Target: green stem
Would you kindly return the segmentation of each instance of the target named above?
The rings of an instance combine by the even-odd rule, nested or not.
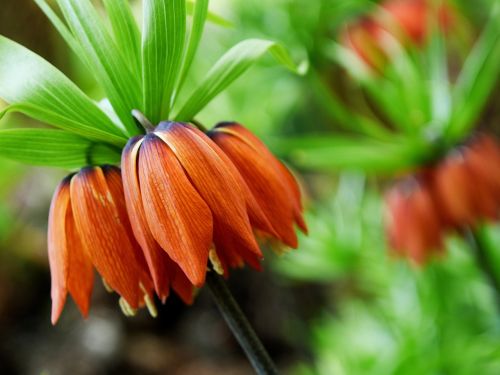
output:
[[[466,231],[466,236],[469,243],[474,253],[477,265],[482,271],[484,275],[488,280],[493,290],[497,306],[497,307],[500,314],[500,278],[496,273],[482,239],[480,235],[475,231],[470,229]]]
[[[235,337],[244,351],[251,364],[258,375],[278,375],[277,369],[263,345],[238,305],[228,288],[223,278],[215,272],[212,271],[207,273],[207,278],[206,283],[218,308]]]

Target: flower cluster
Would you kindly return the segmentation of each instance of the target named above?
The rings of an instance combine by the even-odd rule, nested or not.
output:
[[[387,0],[382,2],[375,12],[362,18],[347,26],[341,38],[343,44],[355,52],[358,57],[369,66],[377,71],[382,69],[387,59],[388,50],[392,40],[404,45],[410,43],[416,45],[422,45],[429,34],[432,16],[436,11],[439,24],[444,30],[449,29],[455,16],[450,6],[443,2],[439,7],[437,11],[433,10],[433,2],[429,0]]]
[[[153,299],[154,293],[164,302],[172,288],[187,304],[192,301],[193,289],[204,284],[209,259],[215,271],[227,276],[230,268],[248,265],[260,270],[261,252],[255,235],[264,240],[278,241],[289,247],[297,248],[296,224],[305,232],[299,188],[294,178],[282,163],[277,160],[261,141],[241,125],[233,123],[220,124],[206,134],[187,123],[163,122],[148,134],[130,139],[122,154],[121,169],[109,166],[84,168],[79,172],[66,178],[57,189],[52,202],[49,221],[49,257],[52,277],[53,323],[59,318],[69,291],[84,316],[88,314],[94,267],[102,277],[105,284],[121,296],[120,304],[126,314],[133,314],[136,309],[145,305],[155,315]]]
[[[471,141],[469,145],[456,149],[437,164],[396,184],[386,195],[386,231],[391,247],[400,254],[408,257],[418,263],[423,263],[435,252],[442,251],[444,234],[450,231],[464,231],[485,220],[496,220],[500,211],[500,145],[491,137],[482,134]]]

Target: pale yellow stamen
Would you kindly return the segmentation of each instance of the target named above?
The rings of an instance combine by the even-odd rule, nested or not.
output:
[[[137,310],[132,308],[128,303],[122,296],[119,300],[119,305],[124,315],[128,317],[131,317],[136,315]]]
[[[153,300],[152,300],[150,296],[145,289],[142,283],[139,284],[141,289],[144,293],[144,300],[149,313],[154,318],[156,318],[158,314],[156,307]]]
[[[209,250],[209,259],[212,265],[214,270],[217,274],[222,275],[224,274],[224,269],[220,260],[214,247]]]
[[[103,277],[102,279],[102,282],[106,291],[110,293],[113,293],[114,291],[106,281]]]
[[[280,256],[288,253],[292,250],[291,248],[281,244],[275,243],[277,244],[273,244],[270,246],[272,251],[277,255]]]

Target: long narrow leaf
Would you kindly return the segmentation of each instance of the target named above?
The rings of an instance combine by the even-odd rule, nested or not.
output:
[[[188,44],[184,57],[181,70],[179,81],[177,85],[175,97],[181,90],[191,66],[200,42],[203,32],[208,10],[208,0],[196,0],[194,6],[192,22]]]
[[[82,48],[66,25],[64,23],[56,14],[48,4],[46,0],[35,0],[36,3],[44,13],[68,45],[76,55],[83,63],[89,67],[89,63],[83,49]]]
[[[450,89],[450,83],[448,75],[446,52],[444,36],[440,30],[436,29],[431,38],[428,48],[428,54],[430,77],[429,88],[432,107],[432,120],[433,124],[440,132],[449,125],[451,115],[452,103]]]
[[[186,5],[185,0],[144,0],[144,26],[142,42],[143,72],[143,103],[145,115],[154,123],[160,122],[162,114],[162,108],[165,103],[167,107],[163,108],[165,118],[169,117],[171,98],[178,76],[184,51],[186,28]]]
[[[213,24],[216,25],[223,27],[229,28],[234,26],[232,22],[213,12],[209,11],[207,13],[207,20]],[[196,12],[197,0],[187,0],[186,3],[186,7],[187,13],[188,15],[192,15]]]
[[[120,151],[100,143],[96,143],[65,131],[48,129],[9,129],[7,130],[0,130],[0,157],[5,158],[32,165],[58,167],[69,169],[76,169],[91,164],[117,164],[120,160]]]
[[[91,72],[95,75],[96,80],[102,85],[115,111],[130,135],[137,134],[138,130],[130,114],[132,109],[141,108],[141,102],[140,98],[141,90],[139,78],[133,74],[117,45],[103,24],[89,0],[57,0],[67,22],[86,55],[93,68]]]
[[[414,142],[406,142],[402,139],[398,142],[385,142],[354,138],[320,135],[322,136],[303,136],[299,138],[282,139],[271,142],[271,148],[279,154],[286,155],[292,159],[297,166],[322,171],[336,171],[344,169],[351,170],[360,170],[368,173],[381,172],[395,172],[418,165],[424,156],[421,145]]]
[[[473,126],[479,114],[497,81],[500,73],[500,5],[496,4],[492,13],[491,19],[486,26],[480,38],[465,63],[455,85],[453,92],[453,104],[455,109],[452,120],[447,130],[448,136],[452,139],[460,139],[462,135],[467,133],[468,129]]]
[[[234,46],[220,58],[208,73],[206,78],[196,90],[191,95],[175,117],[176,119],[184,121],[189,121],[217,95],[226,88],[246,71],[260,58],[267,52],[268,52],[280,63],[292,71],[302,73],[305,71],[305,64],[297,67],[286,51],[281,45],[269,40],[255,39],[249,39],[241,42]]]
[[[86,95],[63,74],[53,66],[42,58],[24,47],[0,35],[0,97],[12,106],[5,111],[12,110],[22,112],[36,119],[81,135],[91,139],[102,140],[119,145],[123,144],[125,137],[122,132]]]
[[[119,49],[123,54],[125,59],[128,63],[135,76],[140,76],[141,72],[141,35],[137,23],[134,18],[130,4],[128,0],[103,0],[112,26],[115,41]]]
[[[346,107],[337,96],[317,74],[313,72],[311,76],[311,83],[313,84],[318,101],[333,120],[337,122],[342,128],[379,139],[386,139],[392,135],[390,134],[379,121],[355,112]]]
[[[394,105],[393,97],[399,98],[397,91],[392,82],[379,77],[368,66],[356,53],[336,42],[332,42],[327,45],[326,52],[327,56],[347,71],[355,80],[361,84],[371,98],[388,118],[395,128],[401,129],[405,129],[407,125],[404,109],[399,105]]]
[[[391,51],[389,61],[386,65],[384,70],[385,80],[390,82],[397,91],[397,95],[387,98],[392,102],[392,106],[396,106],[403,110],[405,121],[397,125],[408,133],[413,134],[419,131],[428,120],[428,100],[426,96],[421,94],[426,92],[425,77],[420,75],[420,71],[406,50],[399,42],[392,40],[390,49]],[[379,93],[384,95],[384,92]]]

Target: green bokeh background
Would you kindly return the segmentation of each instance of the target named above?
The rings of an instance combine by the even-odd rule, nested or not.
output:
[[[322,98],[310,75],[296,76],[266,58],[206,107],[197,119],[209,127],[220,121],[237,120],[253,130],[293,168],[304,188],[309,236],[301,236],[299,249],[278,257],[268,254],[262,275],[248,270],[236,271],[230,279],[231,286],[283,373],[302,375],[370,374],[435,375],[500,374],[500,314],[493,290],[475,260],[473,250],[460,238],[448,237],[446,255],[419,269],[390,255],[383,232],[381,195],[390,182],[389,177],[367,176],[353,169],[322,173],[294,165],[293,151],[274,147],[282,137],[314,133],[336,134],[339,127],[320,104]],[[0,374],[252,374],[251,369],[203,290],[193,307],[186,307],[173,297],[160,310],[160,317],[154,321],[143,312],[129,320],[120,315],[116,299],[97,284],[90,319],[82,321],[72,303],[68,303],[61,322],[55,328],[49,327],[50,281],[46,256],[46,219],[52,191],[65,172],[43,168],[31,168],[0,159]],[[270,2],[255,0],[212,0],[210,8],[234,24],[229,28],[208,24],[188,85],[194,85],[226,49],[245,37],[264,37],[282,41],[297,61],[308,58],[313,68],[331,76],[332,85],[341,86],[349,77],[340,69],[327,65],[321,54],[324,41],[335,37],[342,26],[361,11],[365,2],[353,0],[277,0]],[[56,65],[97,100],[102,94],[32,1],[2,0],[0,7],[0,33],[26,45]],[[459,46],[466,52],[479,33],[494,0],[468,1],[455,1],[467,22],[471,41]],[[500,229],[493,224],[481,230],[494,269],[500,274]],[[494,134],[499,127],[498,84],[478,124]],[[8,115],[0,124],[4,127],[38,125],[19,115]]]

